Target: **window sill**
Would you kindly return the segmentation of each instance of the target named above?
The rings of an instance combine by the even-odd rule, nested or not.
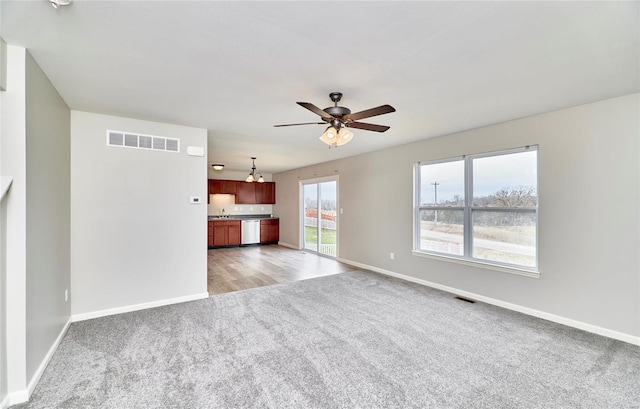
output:
[[[416,256],[428,258],[447,262],[451,262],[464,265],[488,269],[532,278],[540,278],[540,272],[536,271],[494,264],[477,261],[445,256],[443,255],[438,255],[412,250],[412,254]]]

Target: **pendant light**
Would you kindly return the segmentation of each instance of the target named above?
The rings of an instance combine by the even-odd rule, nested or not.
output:
[[[245,181],[250,183],[253,182],[263,183],[264,181],[262,174],[256,174],[256,172],[255,161],[256,157],[251,157],[252,161],[252,169]]]

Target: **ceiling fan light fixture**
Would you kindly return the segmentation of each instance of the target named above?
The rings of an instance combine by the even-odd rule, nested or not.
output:
[[[338,131],[332,126],[329,126],[325,131],[320,137],[319,139],[323,142],[330,146],[334,145],[336,142],[336,136],[338,135]]]
[[[336,141],[336,145],[339,146],[343,145],[351,141],[354,135],[351,131],[346,128],[341,128],[338,134],[338,137]]]
[[[353,132],[345,128],[350,127],[368,131],[383,132],[387,131],[390,127],[388,126],[359,122],[359,120],[390,113],[397,111],[390,105],[383,105],[376,107],[353,113],[347,107],[337,106],[343,95],[341,92],[332,92],[329,95],[335,106],[322,109],[311,103],[307,102],[297,102],[298,105],[320,116],[323,122],[312,122],[274,125],[274,127],[282,127],[317,124],[320,125],[329,124],[319,139],[331,148],[343,145],[349,142],[353,139]]]

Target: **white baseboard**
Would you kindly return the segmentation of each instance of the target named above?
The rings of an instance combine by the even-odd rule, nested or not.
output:
[[[77,322],[106,316],[119,314],[151,308],[174,304],[208,298],[210,295],[206,292],[204,293],[194,294],[192,295],[174,298],[155,301],[151,302],[132,305],[97,311],[71,315],[71,322]]]
[[[12,392],[7,395],[0,405],[0,408],[4,409],[10,406],[28,401],[34,389],[52,358],[54,354],[68,330],[71,323],[71,318],[69,318],[62,329],[35,372],[28,384],[26,389]]]
[[[30,381],[26,389],[9,393],[0,404],[0,409],[4,409],[14,405],[28,401],[34,389],[41,377],[67,331],[71,323],[100,317],[167,305],[207,298],[209,297],[209,293],[201,293],[188,296],[162,300],[146,303],[80,314],[71,316],[52,345]]]
[[[278,244],[279,245],[290,248],[297,250],[300,250],[300,247],[295,245],[294,245],[279,241]]]
[[[0,403],[0,409],[5,409],[9,407],[9,395],[7,395]]]
[[[27,389],[22,389],[24,390],[21,390],[9,393],[5,399],[5,401],[8,401],[8,406],[16,405],[17,404],[27,402],[29,398],[29,394]]]
[[[440,284],[383,269],[357,262],[345,259],[338,259],[338,261],[364,269],[434,288],[464,297],[472,299],[500,307],[557,323],[575,328],[599,335],[640,346],[640,337],[620,332],[553,314],[492,298]]]

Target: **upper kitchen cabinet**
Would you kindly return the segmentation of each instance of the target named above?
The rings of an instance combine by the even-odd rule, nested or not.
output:
[[[275,204],[275,194],[276,196],[275,187],[275,182],[265,182],[263,183],[253,183],[256,185],[255,187],[256,203],[261,204]]]
[[[230,194],[235,195],[235,204],[275,204],[276,196],[276,191],[275,182],[266,182],[262,183],[256,182],[252,183],[241,181],[209,179],[208,184],[208,188],[209,194]]]
[[[238,182],[229,180],[221,180],[209,179],[209,194],[230,194],[237,195],[237,186]]]
[[[256,197],[256,192],[255,185],[258,185],[260,183],[239,182],[237,185],[237,193],[235,199],[235,204],[257,204]]]

